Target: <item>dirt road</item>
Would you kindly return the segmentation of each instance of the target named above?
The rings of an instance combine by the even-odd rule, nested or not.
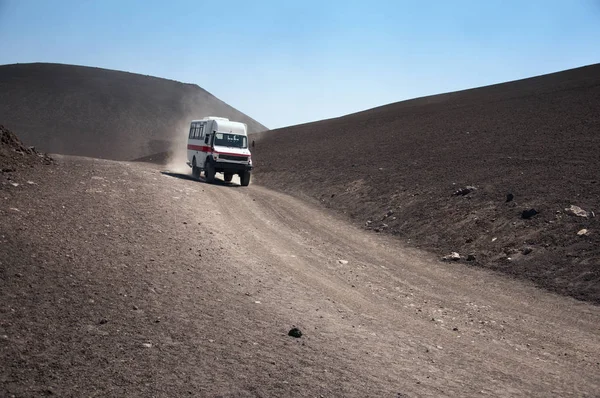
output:
[[[305,202],[253,185],[247,188],[224,184],[210,185],[148,165],[63,157],[56,168],[23,172],[13,178],[19,184],[0,187],[0,396],[195,396],[258,397],[293,396],[312,397],[527,396],[600,396],[600,307],[545,292],[523,283],[459,264],[443,263],[427,253],[404,247],[395,240],[359,230]],[[298,327],[304,334],[298,339],[287,335],[290,328]]]

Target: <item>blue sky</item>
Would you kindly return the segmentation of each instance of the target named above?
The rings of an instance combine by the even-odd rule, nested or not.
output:
[[[507,81],[600,62],[600,0],[566,0],[394,1],[311,0],[295,1],[216,1],[38,0],[0,0],[0,64],[36,62],[52,62],[103,67],[157,76],[196,84],[271,128],[279,127],[339,116],[368,108],[415,97]]]

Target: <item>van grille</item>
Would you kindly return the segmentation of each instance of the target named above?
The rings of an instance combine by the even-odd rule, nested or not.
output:
[[[219,158],[219,159],[237,161],[241,161],[245,162],[248,160],[248,156],[241,156],[225,155],[221,155],[220,153]]]

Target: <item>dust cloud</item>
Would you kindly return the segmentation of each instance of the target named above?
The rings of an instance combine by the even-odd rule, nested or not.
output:
[[[169,149],[165,167],[171,172],[185,174],[191,174],[191,168],[186,164],[187,160],[187,144],[189,127],[190,121],[194,118],[188,117],[178,123],[175,134],[171,142],[171,145]]]

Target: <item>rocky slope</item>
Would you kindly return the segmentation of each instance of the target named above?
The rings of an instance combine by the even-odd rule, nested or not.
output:
[[[600,211],[600,155],[600,64],[563,72],[492,86],[401,102],[338,118],[257,134],[253,158],[256,165],[255,182],[314,201],[345,215],[356,223],[377,233],[393,234],[403,241],[432,251],[440,257],[456,252],[462,261],[534,281],[541,286],[582,299],[600,302],[600,227],[597,215]],[[572,205],[582,208],[587,216],[578,216],[569,210]],[[536,210],[530,218],[523,211]]]

